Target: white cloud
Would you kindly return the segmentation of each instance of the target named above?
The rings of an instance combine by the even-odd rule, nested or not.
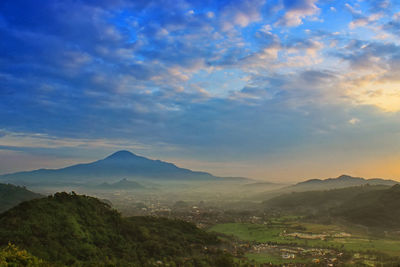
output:
[[[353,125],[357,124],[361,121],[357,118],[352,118],[347,122]]]
[[[288,2],[292,4],[290,4],[285,6],[286,10],[286,12],[283,17],[279,19],[276,25],[289,27],[293,27],[301,25],[306,17],[312,16],[318,13],[320,9],[316,6],[316,4],[317,0],[302,0],[300,1],[296,1],[296,3]]]

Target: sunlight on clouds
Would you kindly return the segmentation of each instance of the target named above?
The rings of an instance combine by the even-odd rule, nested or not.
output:
[[[19,5],[24,1],[6,0],[7,5],[0,5],[0,32],[2,60],[0,71],[0,147],[17,151],[93,150],[108,151],[121,148],[139,152],[156,151],[154,155],[168,151],[167,147],[186,152],[193,165],[223,173],[237,165],[235,172],[243,168],[239,161],[240,154],[252,159],[279,153],[283,146],[289,151],[302,143],[307,144],[287,166],[293,167],[293,173],[275,169],[275,175],[288,178],[301,169],[306,176],[318,165],[310,155],[303,156],[313,147],[323,153],[346,142],[353,132],[361,142],[359,146],[349,143],[324,165],[365,147],[374,153],[381,148],[387,151],[394,146],[381,143],[381,136],[398,130],[400,115],[400,5],[394,1],[343,1],[291,0],[275,1],[258,0],[232,1],[153,1],[149,4],[132,1],[74,1],[72,9],[68,1],[45,1],[35,9],[21,9]],[[200,157],[226,157],[229,151],[235,156],[219,170],[211,162],[198,161]],[[310,162],[307,169],[296,165],[300,157]],[[15,6],[10,13],[2,11],[2,6]],[[324,148],[321,144],[329,144],[337,137],[337,144]],[[279,158],[270,168],[285,162]],[[176,161],[180,162],[184,156],[175,154]],[[255,171],[253,176],[263,176],[262,171]],[[394,143],[398,137],[384,138]],[[365,152],[355,155],[363,159]],[[251,168],[242,173],[251,175]]]
[[[360,122],[361,121],[357,118],[353,118],[348,121],[348,122],[353,125],[354,125]]]
[[[101,147],[106,148],[110,148],[121,147],[119,148],[129,147],[132,149],[145,149],[148,147],[146,145],[135,143],[131,141],[120,140],[94,139],[72,138],[59,138],[57,137],[39,133],[26,133],[5,131],[0,129],[0,146],[6,147],[23,148],[44,148],[51,149],[63,147],[66,148],[68,147],[73,148],[83,147],[92,148],[97,148]]]
[[[375,82],[371,81],[371,82],[364,83],[361,87],[354,87],[348,91],[349,96],[358,104],[368,105],[372,105],[377,107],[384,111],[389,112],[395,112],[400,111],[400,82]]]

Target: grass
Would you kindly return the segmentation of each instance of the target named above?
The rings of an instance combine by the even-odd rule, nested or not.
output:
[[[295,258],[297,259],[282,259],[280,256],[263,253],[255,254],[257,253],[249,253],[245,255],[249,261],[254,261],[257,263],[270,263],[278,265],[280,264],[297,263],[310,263],[310,261],[311,260]]]
[[[240,224],[242,223],[229,223],[225,224],[219,224],[214,226],[209,230],[229,235],[233,235],[237,237],[242,240],[249,241],[265,242],[279,240],[279,234],[281,233],[281,229],[277,228],[270,228],[263,225],[246,223]]]

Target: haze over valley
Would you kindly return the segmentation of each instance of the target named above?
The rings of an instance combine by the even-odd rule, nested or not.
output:
[[[206,267],[323,266],[400,266],[400,2],[392,0],[227,0],[223,1],[165,0],[0,0],[0,266],[56,267],[61,266]]]

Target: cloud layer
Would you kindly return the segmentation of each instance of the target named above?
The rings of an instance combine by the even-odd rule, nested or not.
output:
[[[249,165],[248,172],[239,174],[267,178],[298,178],[293,176],[320,175],[327,166],[332,166],[330,157],[313,165],[316,155],[325,155],[330,151],[337,156],[334,168],[328,172],[357,171],[359,167],[339,167],[355,157],[354,166],[374,161],[374,156],[390,158],[392,163],[400,163],[399,125],[400,121],[400,20],[399,5],[390,1],[318,1],[314,0],[278,1],[101,1],[43,0],[39,6],[36,1],[3,0],[0,4],[0,127],[0,148],[5,151],[17,151],[31,155],[54,155],[58,157],[95,158],[100,152],[105,154],[119,148],[126,147],[149,156],[192,162],[194,166],[206,166],[205,162],[220,162],[226,169],[217,172],[234,175],[235,166]],[[301,159],[308,167],[299,167],[294,160]],[[290,171],[283,171],[279,164],[285,164]],[[400,175],[400,170],[382,175]],[[209,164],[211,172],[216,164]]]

